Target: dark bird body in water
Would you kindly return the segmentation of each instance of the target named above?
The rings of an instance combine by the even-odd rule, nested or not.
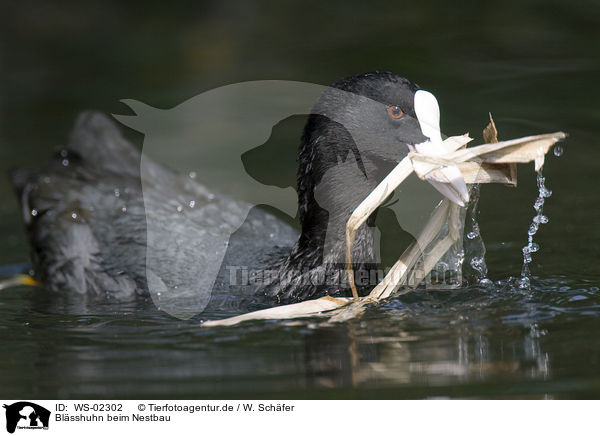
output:
[[[203,235],[240,214],[242,202],[212,191],[186,176],[145,159],[145,179],[141,179],[139,150],[122,137],[114,122],[99,113],[84,113],[78,119],[68,145],[54,160],[41,170],[18,170],[13,173],[13,182],[19,195],[32,249],[32,258],[36,275],[46,288],[54,291],[122,300],[148,296],[149,278],[158,276],[169,289],[193,282],[185,265],[200,261],[209,248],[203,246]],[[301,233],[262,209],[254,208],[240,229],[231,237],[221,271],[213,287],[211,306],[237,310],[299,301],[326,295],[351,295],[343,279],[344,227],[352,211],[408,152],[408,145],[425,141],[413,108],[413,98],[418,86],[394,74],[376,72],[345,78],[333,84],[316,103],[318,110],[308,118],[299,146],[297,184]],[[357,233],[354,251],[357,272],[370,270],[377,267],[373,229],[374,215]],[[279,278],[268,284],[231,284],[231,265],[276,271]],[[339,101],[335,89],[363,96],[380,104],[381,110],[361,106],[363,100]],[[345,126],[369,133],[366,149],[359,149]],[[152,275],[146,274],[148,246],[162,260],[153,267]],[[149,241],[147,226],[151,219],[163,231]],[[177,213],[178,204],[187,205],[189,197],[195,199],[194,208],[186,207],[186,213]],[[348,171],[344,162],[352,162],[356,171]],[[334,113],[336,121],[318,113]],[[321,276],[324,280],[310,281],[313,276]]]

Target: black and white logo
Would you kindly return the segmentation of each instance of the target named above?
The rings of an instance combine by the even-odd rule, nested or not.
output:
[[[31,402],[22,401],[8,405],[4,405],[6,416],[6,430],[10,433],[14,433],[16,429],[48,429],[50,416],[51,412],[43,407]]]

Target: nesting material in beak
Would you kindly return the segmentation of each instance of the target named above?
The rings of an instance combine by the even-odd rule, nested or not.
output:
[[[415,93],[414,100],[414,107],[423,135],[429,138],[429,140],[415,145],[413,150],[425,156],[439,156],[447,154],[453,150],[447,147],[442,139],[440,129],[440,114],[439,105],[434,95],[428,91],[420,90]],[[440,166],[439,171],[445,181],[429,181],[429,183],[437,189],[444,196],[461,207],[466,205],[469,201],[469,191],[461,172],[456,166]]]
[[[487,143],[476,147],[464,148],[471,139],[466,135],[450,137],[443,141],[439,132],[439,108],[433,95],[425,91],[416,91],[415,106],[423,133],[429,140],[416,146],[384,179],[353,212],[346,226],[346,265],[353,298],[333,297],[328,296],[293,304],[265,309],[215,321],[206,321],[202,326],[209,327],[234,325],[248,320],[269,319],[288,319],[319,316],[327,316],[331,322],[337,322],[360,316],[367,304],[379,301],[388,297],[398,290],[407,280],[424,247],[432,246],[423,259],[422,275],[426,276],[444,254],[460,236],[456,228],[458,205],[462,206],[468,202],[468,191],[462,188],[468,183],[500,183],[516,187],[516,163],[535,162],[536,172],[543,163],[545,155],[553,144],[567,136],[564,132],[558,132],[498,142],[495,133],[491,136],[483,134]],[[415,242],[408,247],[389,272],[367,297],[359,298],[354,281],[354,272],[352,266],[352,248],[357,230],[405,179],[413,172],[421,179],[429,182],[448,198],[438,204]],[[441,239],[437,239],[445,223],[449,223],[447,235]],[[445,192],[439,188],[448,188]]]

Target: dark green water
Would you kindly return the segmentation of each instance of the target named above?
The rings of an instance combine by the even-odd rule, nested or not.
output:
[[[42,290],[19,288],[0,291],[0,397],[71,398],[210,397],[377,398],[477,397],[490,398],[596,398],[600,396],[600,305],[598,172],[600,121],[600,4],[596,2],[461,2],[454,4],[311,2],[178,3],[165,9],[157,4],[139,7],[91,1],[60,9],[37,1],[1,6],[0,170],[41,163],[65,140],[76,113],[91,107],[109,113],[128,113],[118,100],[130,97],[164,109],[206,90],[234,82],[263,79],[283,79],[328,84],[343,76],[378,69],[401,73],[437,95],[442,110],[442,130],[450,135],[469,132],[479,140],[489,111],[493,113],[502,139],[560,130],[569,132],[561,158],[551,154],[543,170],[553,194],[543,208],[550,221],[534,236],[541,249],[534,255],[532,289],[524,292],[516,286],[537,190],[532,165],[519,166],[519,187],[483,186],[479,221],[488,251],[486,260],[493,286],[450,291],[408,294],[369,310],[361,319],[331,326],[316,322],[255,322],[232,328],[208,330],[148,308],[108,305],[90,307],[67,305]],[[0,266],[27,261],[28,250],[19,210],[6,177],[0,178]],[[298,122],[278,132],[281,141],[298,141]],[[140,145],[143,139],[130,130],[127,134]],[[281,174],[287,178],[294,170],[291,163]]]

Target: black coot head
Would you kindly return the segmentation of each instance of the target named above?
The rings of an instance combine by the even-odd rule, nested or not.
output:
[[[326,174],[327,185],[331,185],[330,205],[344,216],[362,200],[409,151],[408,145],[418,144],[428,139],[423,134],[414,110],[414,96],[419,87],[408,80],[390,72],[373,72],[341,79],[329,87],[316,103],[305,127],[300,147],[298,183],[301,219],[312,205],[314,188],[320,184]],[[355,159],[358,171],[353,172],[339,163],[347,162],[348,157]]]
[[[353,141],[361,153],[371,157],[398,162],[408,151],[407,144],[414,144],[427,140],[423,135],[414,110],[414,96],[419,87],[408,80],[389,72],[375,72],[344,78],[335,83],[324,93],[316,104],[313,112],[322,113],[339,124],[352,135]]]
[[[284,285],[280,283],[266,292],[271,295],[277,295],[281,302],[291,302],[320,296],[348,292],[339,278],[345,277],[345,225],[352,212],[380,182],[408,153],[410,145],[422,143],[428,139],[423,134],[414,109],[414,97],[419,87],[406,79],[388,72],[373,72],[341,79],[325,90],[316,103],[304,129],[299,152],[298,181],[299,208],[302,231],[300,238],[282,267],[287,271],[315,271],[339,285],[329,286],[298,284]],[[368,272],[376,267],[377,257],[372,229],[376,218],[376,212],[357,231],[353,249],[354,271]]]

